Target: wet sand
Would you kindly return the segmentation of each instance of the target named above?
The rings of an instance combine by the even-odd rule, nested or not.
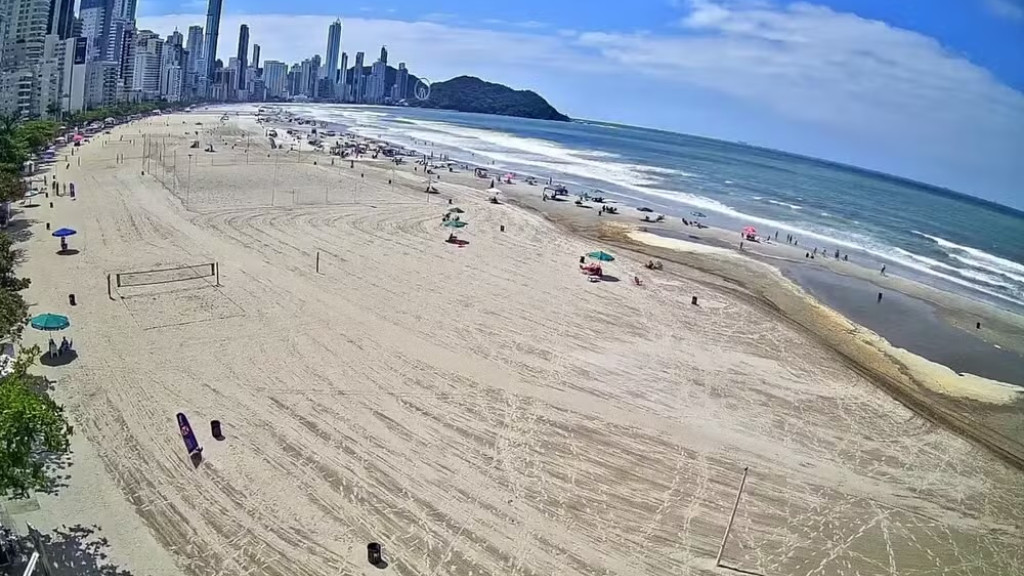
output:
[[[973,333],[950,324],[938,315],[934,306],[900,292],[885,290],[868,281],[810,267],[791,266],[782,268],[784,274],[825,304],[852,320],[874,331],[894,345],[960,373],[969,373],[989,379],[1024,386],[1024,357],[1015,351],[1002,349],[979,338]],[[884,295],[880,302],[876,297],[880,292]]]
[[[93,526],[105,537],[104,565],[157,576],[379,574],[366,560],[366,543],[383,542],[392,573],[403,575],[710,574],[743,469],[751,470],[723,561],[732,566],[768,574],[938,573],[1003,576],[1024,569],[1024,473],[892,399],[877,376],[902,384],[897,366],[879,364],[854,327],[751,259],[712,253],[667,261],[663,273],[647,275],[642,262],[659,250],[632,240],[622,229],[510,205],[487,203],[484,183],[468,174],[444,174],[429,197],[419,167],[363,158],[352,167],[319,154],[272,151],[251,116],[219,121],[219,115],[171,115],[120,127],[82,147],[83,166],[57,167],[58,179],[78,184],[79,199],[56,198],[52,209],[17,215],[32,220],[23,273],[34,280],[26,295],[34,307],[71,315],[79,358],[66,366],[44,368],[79,432],[64,487],[13,516],[48,533],[73,524]],[[207,278],[107,290],[107,274],[218,261],[221,284]],[[601,248],[617,252],[606,273],[620,281],[589,283],[577,268],[578,255]],[[196,468],[187,459],[174,418],[186,411],[205,446],[205,461]],[[453,204],[465,209],[462,247],[445,243],[440,217]],[[78,228],[74,257],[57,256],[45,222]],[[215,154],[188,148],[197,129]],[[225,440],[209,437],[211,419],[224,422]],[[632,274],[644,275],[645,287],[632,286]]]

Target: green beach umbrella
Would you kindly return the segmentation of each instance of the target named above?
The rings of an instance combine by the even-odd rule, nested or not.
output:
[[[451,228],[461,228],[466,226],[467,224],[466,222],[454,220],[449,220],[444,223],[443,226]]]
[[[587,254],[587,256],[593,259],[600,261],[609,262],[615,260],[614,256],[603,251],[595,251]]]
[[[453,207],[448,210],[449,213],[456,213],[461,214],[466,212],[462,209],[458,207]]]
[[[45,331],[56,331],[65,329],[70,327],[70,321],[66,316],[49,313],[44,313],[32,318],[30,324],[34,329]]]

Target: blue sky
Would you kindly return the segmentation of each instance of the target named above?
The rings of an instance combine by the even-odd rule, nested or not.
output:
[[[336,17],[344,19],[343,51],[375,54],[387,43],[393,61],[406,61],[413,72],[439,81],[463,73],[536,91],[570,116],[642,125],[764,145],[895,173],[1024,209],[1024,0],[821,0],[806,2],[771,0],[640,0],[630,3],[597,0],[586,3],[528,0],[514,2],[377,0],[364,2],[225,0],[219,55],[225,59],[234,53],[239,23],[249,23],[253,42],[261,43],[263,58],[293,62],[325,50],[328,24]],[[204,1],[139,0],[139,25],[164,34],[206,21]]]

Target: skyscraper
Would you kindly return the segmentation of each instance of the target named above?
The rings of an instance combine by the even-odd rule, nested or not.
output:
[[[380,58],[379,60],[385,65],[387,64],[388,58],[388,53],[386,47],[387,46],[382,46],[380,54]]]
[[[353,91],[352,101],[360,104],[363,100],[365,80],[364,71],[364,53],[360,51],[356,53],[354,66]]]
[[[336,93],[335,95],[338,100],[344,101],[348,101],[348,57],[346,52],[341,52],[340,69]]]
[[[135,30],[136,0],[112,0],[109,4],[111,8],[108,27],[104,32],[106,36],[106,60],[118,60],[124,51],[124,42],[128,31]]]
[[[267,60],[264,65],[264,71],[263,76],[267,90],[268,97],[275,98],[280,98],[286,96],[287,84],[287,77],[288,69],[285,63],[271,60]]]
[[[339,18],[329,27],[327,46],[327,50],[325,56],[324,77],[330,78],[332,82],[336,81],[338,68],[338,59],[340,50],[342,30],[342,24]]]
[[[79,15],[82,21],[82,36],[87,38],[87,59],[91,61],[100,60],[108,60],[106,40],[108,35],[113,6],[112,0],[81,0]]]
[[[212,84],[214,80],[214,73],[222,6],[222,0],[209,0],[208,7],[206,27],[205,31],[206,35],[204,42],[204,55],[206,63],[206,72],[205,76],[209,84]]]
[[[253,53],[251,65],[252,68],[257,69],[260,67],[260,53],[261,49],[259,44],[253,43]]]
[[[202,26],[194,25],[189,27],[186,44],[186,49],[188,52],[188,72],[193,74],[200,72],[200,63],[203,59],[203,31]],[[201,70],[205,73],[205,69]]]
[[[393,100],[396,102],[406,99],[408,94],[408,71],[404,62],[400,62],[398,68],[395,81],[395,90],[396,94]]]
[[[72,32],[75,19],[74,10],[75,0],[53,0],[51,7],[52,12],[49,33],[58,35],[59,39],[63,40],[72,37]]]
[[[246,74],[248,58],[249,29],[246,24],[241,24],[239,35],[237,55],[237,90],[244,90],[246,87]]]

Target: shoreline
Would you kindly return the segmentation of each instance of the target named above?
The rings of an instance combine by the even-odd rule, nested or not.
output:
[[[998,376],[1012,375],[1012,379],[1000,381],[1024,388],[1024,315],[991,301],[977,299],[966,294],[942,289],[894,274],[878,276],[876,272],[857,263],[841,261],[819,254],[819,258],[809,263],[819,265],[817,269],[839,277],[850,277],[883,291],[890,290],[934,307],[947,327],[960,329],[971,341],[985,341],[996,349],[991,354],[1002,367],[990,373],[972,373],[969,368],[956,371],[999,380]],[[687,226],[682,227],[671,216],[663,223],[639,223],[632,226],[680,240],[716,245],[734,251],[736,244],[724,238],[734,233],[714,225],[699,229]],[[752,254],[785,273],[787,269],[801,270],[805,259],[799,256],[805,252],[805,248],[777,242],[766,244],[748,242],[746,253]],[[912,339],[901,333],[899,340],[909,343],[907,351],[944,366],[942,359],[951,356],[952,350],[915,346]],[[518,180],[512,187],[498,182],[498,187],[521,198],[523,188],[537,193],[540,187],[528,187],[522,182],[529,176],[540,182],[547,180],[534,174],[517,172]],[[985,350],[974,345],[972,357],[959,363],[972,368],[985,368]],[[350,130],[344,125],[327,123],[335,128],[341,128],[339,135],[346,134],[353,138],[383,142],[401,149],[403,145],[363,136]],[[623,221],[633,212],[634,206],[630,202],[610,201],[624,211],[617,216],[607,216],[606,220]],[[872,315],[859,313],[856,318],[869,330],[874,326],[885,331]],[[813,292],[812,288],[820,288],[820,284],[803,285],[800,280],[806,276],[801,274],[785,275],[806,291]],[[504,171],[501,167],[456,159],[458,163],[474,168]],[[585,202],[584,207],[594,209],[600,204]],[[978,332],[975,323],[981,323],[986,329]],[[429,154],[412,148],[407,150],[423,155]],[[428,162],[443,162],[438,158],[428,158]],[[818,299],[829,298],[828,294],[820,293]],[[1019,366],[1010,366],[1015,361],[1019,361]],[[557,200],[554,205],[568,200]],[[569,194],[569,200],[578,194]],[[934,354],[931,358],[925,350]],[[1017,358],[1008,358],[1015,353]]]
[[[78,182],[78,199],[56,198],[54,208],[23,214],[38,236],[23,243],[33,302],[71,315],[78,358],[66,367],[43,368],[89,449],[77,450],[60,497],[40,497],[41,510],[18,515],[43,530],[76,523],[105,527],[111,564],[155,575],[339,570],[367,574],[366,542],[382,542],[400,573],[498,574],[514,564],[533,574],[711,574],[715,543],[725,529],[741,470],[750,466],[751,478],[726,556],[730,564],[766,573],[793,573],[810,564],[835,573],[876,568],[887,552],[875,544],[890,536],[896,572],[969,562],[1012,573],[1022,566],[1013,535],[1024,525],[1020,471],[892,400],[863,368],[832,345],[870,336],[817,303],[765,263],[714,247],[687,253],[641,243],[629,228],[582,217],[587,211],[510,192],[492,205],[473,174],[441,172],[437,194],[425,195],[422,168],[366,158],[338,164],[324,153],[273,151],[250,116],[221,122],[203,112],[145,119],[82,146],[82,167],[55,167],[60,180]],[[107,297],[106,273],[217,262],[220,281],[126,287]],[[617,252],[606,282],[590,283],[577,271],[577,255],[605,247]],[[206,449],[200,467],[189,464],[173,417],[186,411]],[[75,257],[55,256],[41,218],[78,229]],[[462,246],[446,243],[440,216],[455,204],[466,211]],[[642,266],[647,253],[666,253],[664,272],[648,273]],[[201,144],[216,144],[217,153],[190,152],[199,119]],[[206,421],[223,420],[226,438],[211,439]],[[821,338],[806,328],[816,322],[829,328]],[[80,300],[69,309],[65,293],[74,291]],[[632,286],[633,273],[644,276],[645,288]],[[849,555],[828,546],[849,541]]]
[[[998,354],[1005,369],[1018,373],[1010,364],[1013,354],[1024,354],[1024,317],[986,301],[979,301],[891,274],[872,279],[877,273],[852,262],[846,262],[826,256],[811,260],[804,258],[805,247],[774,243],[745,243],[744,260],[771,270],[770,274],[744,265],[740,274],[705,254],[682,253],[634,240],[623,229],[666,234],[677,238],[682,233],[695,238],[677,241],[716,246],[735,255],[736,232],[714,227],[695,228],[667,218],[663,223],[641,222],[640,213],[624,201],[610,203],[621,208],[619,215],[594,216],[601,204],[587,201],[580,208],[570,201],[574,196],[543,202],[538,198],[545,180],[535,177],[537,185],[524,184],[527,174],[516,174],[521,179],[512,185],[496,182],[504,200],[535,213],[576,236],[598,242],[606,242],[642,257],[659,258],[715,276],[730,288],[741,287],[739,294],[813,335],[843,357],[856,370],[870,377],[880,389],[915,412],[981,445],[1017,469],[1024,470],[1024,387],[971,374],[959,374],[949,367],[891,344],[882,336],[832,308],[783,273],[784,266],[798,266],[805,262],[840,279],[844,274],[935,306],[945,325],[955,331],[981,321],[986,328],[981,334],[963,336],[1003,348]],[[480,179],[470,174],[441,172],[437,185],[452,181],[473,188],[496,176]],[[378,138],[369,138],[336,124],[340,136],[401,146]],[[431,164],[441,165],[441,157],[432,158],[413,148],[406,148]],[[500,167],[461,161],[472,170],[477,167],[500,171]],[[957,352],[952,347],[939,356]],[[290,122],[279,122],[278,127],[290,126]],[[616,226],[609,235],[608,224]],[[951,338],[945,343],[956,347]]]
[[[851,367],[864,374],[893,398],[920,415],[975,442],[1017,469],[1024,470],[1024,438],[1010,435],[1021,433],[1024,420],[1024,390],[970,377],[960,377],[946,367],[932,364],[915,355],[897,350],[876,335],[859,327],[847,318],[829,308],[788,280],[776,269],[779,277],[751,283],[759,272],[748,269],[740,273],[735,272],[736,257],[726,264],[702,251],[689,253],[650,245],[632,240],[620,230],[595,230],[574,224],[571,220],[560,220],[544,213],[553,222],[567,227],[574,233],[645,257],[656,258],[711,275],[715,288],[732,290],[734,294],[764,306],[784,321],[796,325],[842,356]],[[1008,411],[1010,422],[999,421],[999,416]],[[998,422],[998,426],[985,425],[990,421]]]
[[[958,295],[1024,317],[1024,300],[995,292],[960,277],[951,277],[936,269],[926,270],[917,259],[900,258],[885,250],[829,235],[813,228],[807,228],[776,215],[769,217],[749,207],[745,214],[707,198],[681,184],[673,190],[681,196],[673,199],[665,190],[646,191],[627,182],[591,177],[574,170],[557,176],[554,182],[567,184],[575,194],[597,192],[613,201],[629,205],[646,205],[664,213],[669,219],[690,218],[692,209],[708,211],[707,222],[721,229],[737,230],[754,223],[762,232],[792,232],[807,249],[825,246],[830,254],[836,248],[875,271],[886,265],[890,272],[906,277],[912,282],[940,291]],[[444,152],[450,155],[447,159],[495,171],[505,160],[492,161],[488,157],[444,143],[414,138],[403,134],[395,134],[398,145],[440,158]],[[387,134],[378,133],[350,118],[338,118],[329,108],[312,113],[315,118],[331,117],[331,120],[319,120],[334,128],[372,139],[383,139],[395,144]],[[500,173],[514,172],[521,178],[533,174],[539,181],[547,182],[549,176],[540,165],[508,159],[509,164],[502,167]],[[270,110],[280,110],[286,115],[302,117],[309,112],[295,112],[287,106],[270,106]]]

